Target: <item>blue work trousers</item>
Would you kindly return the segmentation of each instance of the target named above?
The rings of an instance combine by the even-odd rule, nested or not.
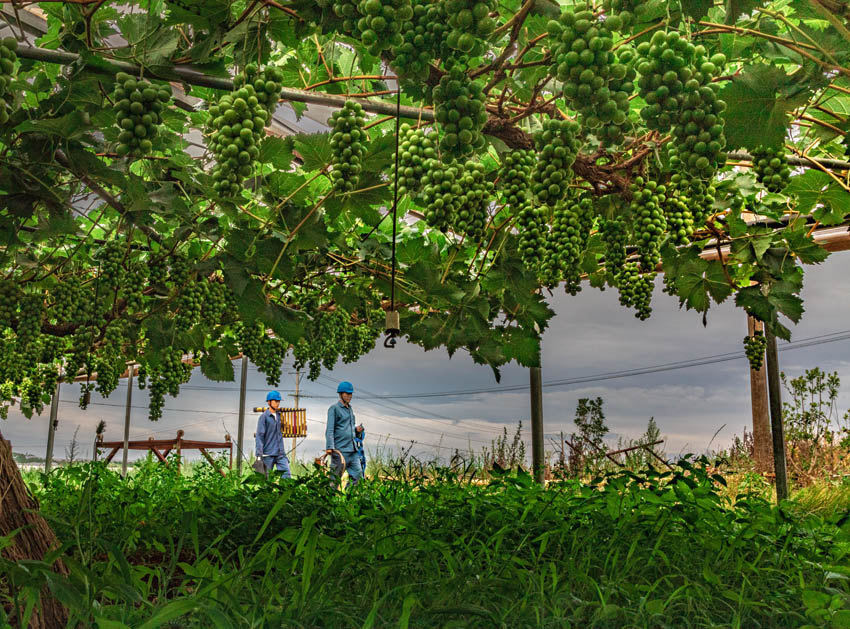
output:
[[[347,470],[349,475],[349,482],[345,490],[349,490],[363,478],[363,472],[360,462],[359,453],[355,452],[343,452],[342,454],[345,460],[345,465],[340,459],[338,454],[334,452],[331,457],[332,484],[335,489],[339,486],[342,474]]]
[[[284,454],[273,456],[263,456],[263,460],[267,474],[274,468],[279,473],[282,478],[291,478],[291,472],[289,462],[287,456]]]

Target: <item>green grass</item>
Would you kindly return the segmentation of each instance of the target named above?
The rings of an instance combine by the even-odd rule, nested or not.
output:
[[[28,481],[62,542],[70,577],[51,575],[39,561],[26,566],[2,565],[0,593],[10,614],[14,598],[22,610],[46,581],[70,610],[73,622],[96,627],[546,627],[850,627],[850,525],[842,508],[849,500],[844,488],[829,508],[811,508],[828,502],[811,491],[777,508],[754,489],[733,496],[702,468],[685,463],[672,472],[621,472],[584,484],[573,481],[551,483],[544,491],[525,472],[497,475],[484,485],[460,482],[447,470],[432,467],[428,476],[366,482],[349,495],[332,492],[325,477],[314,473],[276,484],[251,476],[222,478],[207,465],[195,465],[181,476],[157,464],[141,464],[127,480],[95,464],[58,469],[49,476],[29,474]]]

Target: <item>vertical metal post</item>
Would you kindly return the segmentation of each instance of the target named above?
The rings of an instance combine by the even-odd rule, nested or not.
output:
[[[767,383],[766,366],[764,362],[758,371],[750,369],[751,399],[753,430],[754,458],[759,472],[769,472],[773,471],[772,457],[771,434]],[[748,315],[748,336],[753,337],[758,332],[763,332],[763,323]]]
[[[248,363],[248,359],[243,354],[241,370],[240,395],[238,425],[238,437],[237,460],[237,473],[241,475],[243,459],[243,451],[245,447],[244,438],[245,410]]]
[[[135,365],[131,364],[128,369],[127,391],[125,415],[124,434],[122,462],[122,477],[126,478],[128,465],[129,437],[130,427],[133,381]]]
[[[782,419],[782,408],[779,370],[776,339],[769,327],[765,325],[765,335],[767,343],[766,356],[770,408],[774,466],[777,496],[777,502],[788,498],[788,486],[786,466],[785,444]]]
[[[300,402],[300,383],[301,377],[300,370],[296,370],[295,379],[295,405],[296,409],[300,407],[299,400]],[[294,463],[296,459],[296,448],[297,438],[293,435],[292,442],[292,463]]]
[[[540,367],[530,367],[530,396],[532,439],[532,464],[534,480],[543,486],[545,473],[544,463],[543,424],[542,379],[542,371]]]
[[[60,385],[58,381],[56,387],[51,403],[48,427],[47,446],[45,461],[45,473],[49,473],[52,467],[55,433],[58,423],[57,417],[58,413],[58,407],[60,392]]]

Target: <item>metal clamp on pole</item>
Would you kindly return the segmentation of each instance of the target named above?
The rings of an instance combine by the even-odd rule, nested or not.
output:
[[[384,348],[394,348],[397,343],[397,338],[400,333],[400,319],[398,311],[391,310],[386,312],[386,318],[385,333],[387,337],[384,342]]]

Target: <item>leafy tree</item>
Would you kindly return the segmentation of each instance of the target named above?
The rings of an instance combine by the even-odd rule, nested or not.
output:
[[[801,375],[789,380],[784,372],[780,374],[782,383],[791,400],[783,403],[783,421],[788,441],[810,440],[818,442],[823,438],[829,438],[835,431],[834,423],[839,417],[837,402],[841,383],[837,372],[827,373],[817,367],[807,370]]]
[[[603,409],[603,400],[600,396],[594,399],[584,398],[578,399],[574,422],[578,432],[571,434],[570,439],[573,445],[569,460],[569,466],[573,474],[581,474],[588,466],[597,467],[604,459],[604,455],[607,450],[604,437],[609,431],[605,423],[605,417]]]
[[[465,350],[481,365],[539,365],[539,339],[553,313],[545,301],[545,289],[612,286],[641,319],[650,315],[654,274],[661,263],[666,290],[704,319],[711,304],[731,299],[785,339],[802,315],[803,264],[821,263],[828,253],[814,238],[817,227],[847,224],[850,193],[841,172],[847,170],[850,37],[840,7],[820,3],[600,2],[426,2],[422,0],[231,2],[224,0],[44,3],[45,33],[34,42],[16,29],[0,50],[0,409],[17,402],[25,413],[40,412],[60,377],[80,377],[107,396],[129,363],[140,364],[140,380],[151,392],[151,419],[159,417],[165,395],[176,395],[195,365],[213,380],[232,380],[231,357],[244,353],[275,383],[288,352],[314,376],[370,350],[384,327],[384,310],[398,309],[405,338],[427,349]],[[279,138],[271,119],[285,111],[303,117],[309,101],[342,109],[323,132]],[[410,124],[396,155],[395,112]],[[393,213],[395,161],[404,180]],[[710,257],[728,244],[729,256]]]

